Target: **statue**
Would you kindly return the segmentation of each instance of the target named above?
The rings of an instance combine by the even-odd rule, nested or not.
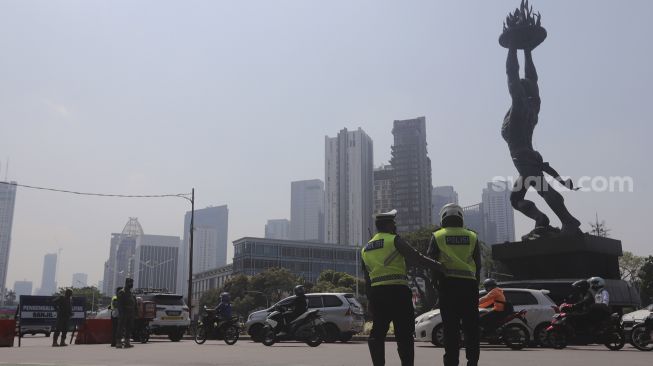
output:
[[[521,239],[532,240],[542,237],[556,234],[565,235],[581,235],[580,222],[570,214],[565,205],[563,197],[546,181],[544,173],[550,175],[570,190],[576,190],[571,181],[563,179],[542,157],[532,146],[532,138],[534,129],[537,124],[541,101],[539,95],[538,78],[532,57],[532,50],[546,38],[546,31],[540,24],[541,15],[534,14],[527,1],[522,0],[521,6],[507,17],[499,43],[508,50],[506,69],[508,80],[508,88],[513,102],[505,116],[501,130],[502,136],[508,145],[511,157],[519,175],[512,190],[510,198],[512,207],[535,221],[535,229]],[[533,187],[560,219],[562,226],[560,230],[551,227],[549,218],[537,208],[534,202],[524,199],[529,187]],[[520,79],[517,49],[523,49],[525,60],[525,78]]]

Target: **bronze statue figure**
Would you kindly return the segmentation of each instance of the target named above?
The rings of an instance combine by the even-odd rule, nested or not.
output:
[[[506,65],[509,92],[513,101],[504,119],[501,131],[504,139],[507,143],[514,164],[519,174],[512,191],[510,198],[513,207],[535,221],[535,229],[523,237],[524,240],[533,239],[559,231],[550,226],[549,218],[537,208],[533,202],[525,199],[528,188],[533,187],[552,209],[562,223],[561,234],[570,235],[580,235],[580,222],[570,214],[565,206],[563,197],[545,180],[544,173],[550,175],[569,189],[574,189],[571,180],[565,180],[551,167],[533,147],[532,142],[533,131],[537,124],[541,101],[539,93],[537,73],[532,58],[532,49],[541,43],[546,37],[546,31],[541,27],[539,13],[536,17],[526,2],[522,1],[521,7],[509,15],[504,26],[504,31],[500,38],[500,44],[509,49]],[[519,75],[519,66],[516,49],[523,49],[525,58],[525,76],[522,80]]]

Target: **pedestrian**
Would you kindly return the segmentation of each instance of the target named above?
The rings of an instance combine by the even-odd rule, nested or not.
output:
[[[72,307],[72,295],[73,293],[71,289],[66,289],[64,295],[56,297],[54,301],[55,307],[57,314],[55,329],[53,337],[52,347],[67,346],[65,341],[69,326],[70,320],[73,314]],[[57,340],[61,334],[60,342],[57,344]]]
[[[368,311],[372,317],[373,323],[368,342],[371,357],[374,366],[380,366],[385,364],[385,339],[391,322],[393,323],[398,352],[402,366],[414,366],[414,309],[412,301],[412,292],[408,285],[407,268],[406,262],[436,271],[442,271],[441,264],[422,255],[403,240],[396,232],[395,218],[397,211],[393,210],[389,212],[376,215],[375,220],[377,232],[362,250],[362,263],[368,299]]]
[[[441,228],[434,232],[430,243],[428,252],[429,256],[441,262],[445,269],[443,276],[437,276],[434,280],[438,287],[440,297],[439,301],[443,324],[445,353],[443,357],[445,366],[459,366],[460,334],[461,322],[465,341],[465,349],[468,366],[477,366],[480,354],[479,336],[479,282],[481,266],[480,249],[476,233],[464,227],[463,209],[458,204],[447,204],[440,211]]]
[[[119,317],[118,300],[118,296],[119,292],[124,288],[122,287],[117,287],[115,291],[115,295],[111,298],[111,302],[109,308],[111,311],[111,320],[112,332],[111,347],[116,347],[117,343],[121,340],[118,339],[119,331],[118,333],[119,327]]]
[[[129,278],[126,278],[124,288],[118,292],[118,307],[119,327],[116,348],[129,348],[133,347],[131,344],[131,338],[133,323],[138,310],[136,299],[132,292],[133,286],[133,279]]]

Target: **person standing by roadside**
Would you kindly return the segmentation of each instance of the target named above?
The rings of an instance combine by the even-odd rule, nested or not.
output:
[[[53,337],[52,347],[67,346],[65,341],[69,326],[70,320],[73,314],[72,307],[72,295],[73,293],[71,289],[66,289],[63,296],[59,295],[54,301],[57,314],[55,329]],[[61,338],[58,344],[57,340],[61,334]]]
[[[119,317],[118,300],[118,296],[119,292],[124,288],[122,287],[117,287],[114,295],[111,300],[109,308],[111,311],[112,338],[111,343],[111,347],[116,347],[118,341],[120,341],[118,332],[119,328]]]
[[[126,278],[124,287],[118,294],[119,329],[118,334],[118,343],[116,344],[116,348],[129,348],[133,347],[131,344],[131,338],[133,323],[138,310],[136,299],[132,292],[133,284],[133,279],[129,278]]]
[[[464,228],[464,217],[462,208],[456,204],[447,204],[440,210],[441,228],[433,233],[428,251],[429,256],[441,262],[445,268],[443,276],[436,277],[440,296],[440,306],[443,323],[445,352],[443,359],[445,366],[459,366],[460,337],[460,326],[462,321],[462,329],[464,333],[466,357],[468,366],[477,366],[480,357],[479,332],[479,282],[481,266],[480,246],[475,232]]]
[[[363,272],[365,277],[368,300],[368,310],[372,316],[373,323],[368,342],[371,357],[374,366],[381,366],[385,364],[385,340],[391,321],[394,326],[397,349],[402,366],[414,366],[414,309],[412,301],[412,292],[408,285],[407,268],[406,262],[436,271],[442,271],[441,264],[422,255],[397,235],[395,221],[396,209],[386,213],[378,214],[375,219],[375,224],[378,231],[362,250]]]

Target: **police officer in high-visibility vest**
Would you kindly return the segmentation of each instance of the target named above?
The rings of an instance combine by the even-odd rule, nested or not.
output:
[[[467,366],[477,366],[480,354],[479,339],[479,282],[481,265],[480,246],[475,232],[464,228],[464,221],[463,210],[459,205],[449,203],[440,210],[441,228],[433,233],[428,252],[429,256],[441,262],[444,267],[444,275],[436,278],[438,284],[440,309],[443,323],[445,353],[443,358],[445,366],[457,366],[459,362],[460,336],[460,328],[461,322],[464,335]]]
[[[412,293],[408,285],[406,261],[413,265],[417,265],[437,271],[443,269],[439,263],[422,255],[404,241],[397,235],[395,222],[396,210],[386,213],[378,214],[375,219],[375,224],[378,231],[362,250],[363,272],[365,277],[368,301],[368,311],[372,314],[373,324],[368,341],[373,366],[385,365],[385,355],[384,344],[390,322],[393,322],[398,351],[402,366],[412,366],[414,362],[414,309],[412,301]]]
[[[118,296],[119,292],[124,288],[122,287],[117,287],[115,291],[115,295],[111,298],[111,302],[109,308],[111,311],[112,339],[111,343],[111,347],[116,347],[118,340],[119,342],[118,335],[119,321],[118,300]]]

